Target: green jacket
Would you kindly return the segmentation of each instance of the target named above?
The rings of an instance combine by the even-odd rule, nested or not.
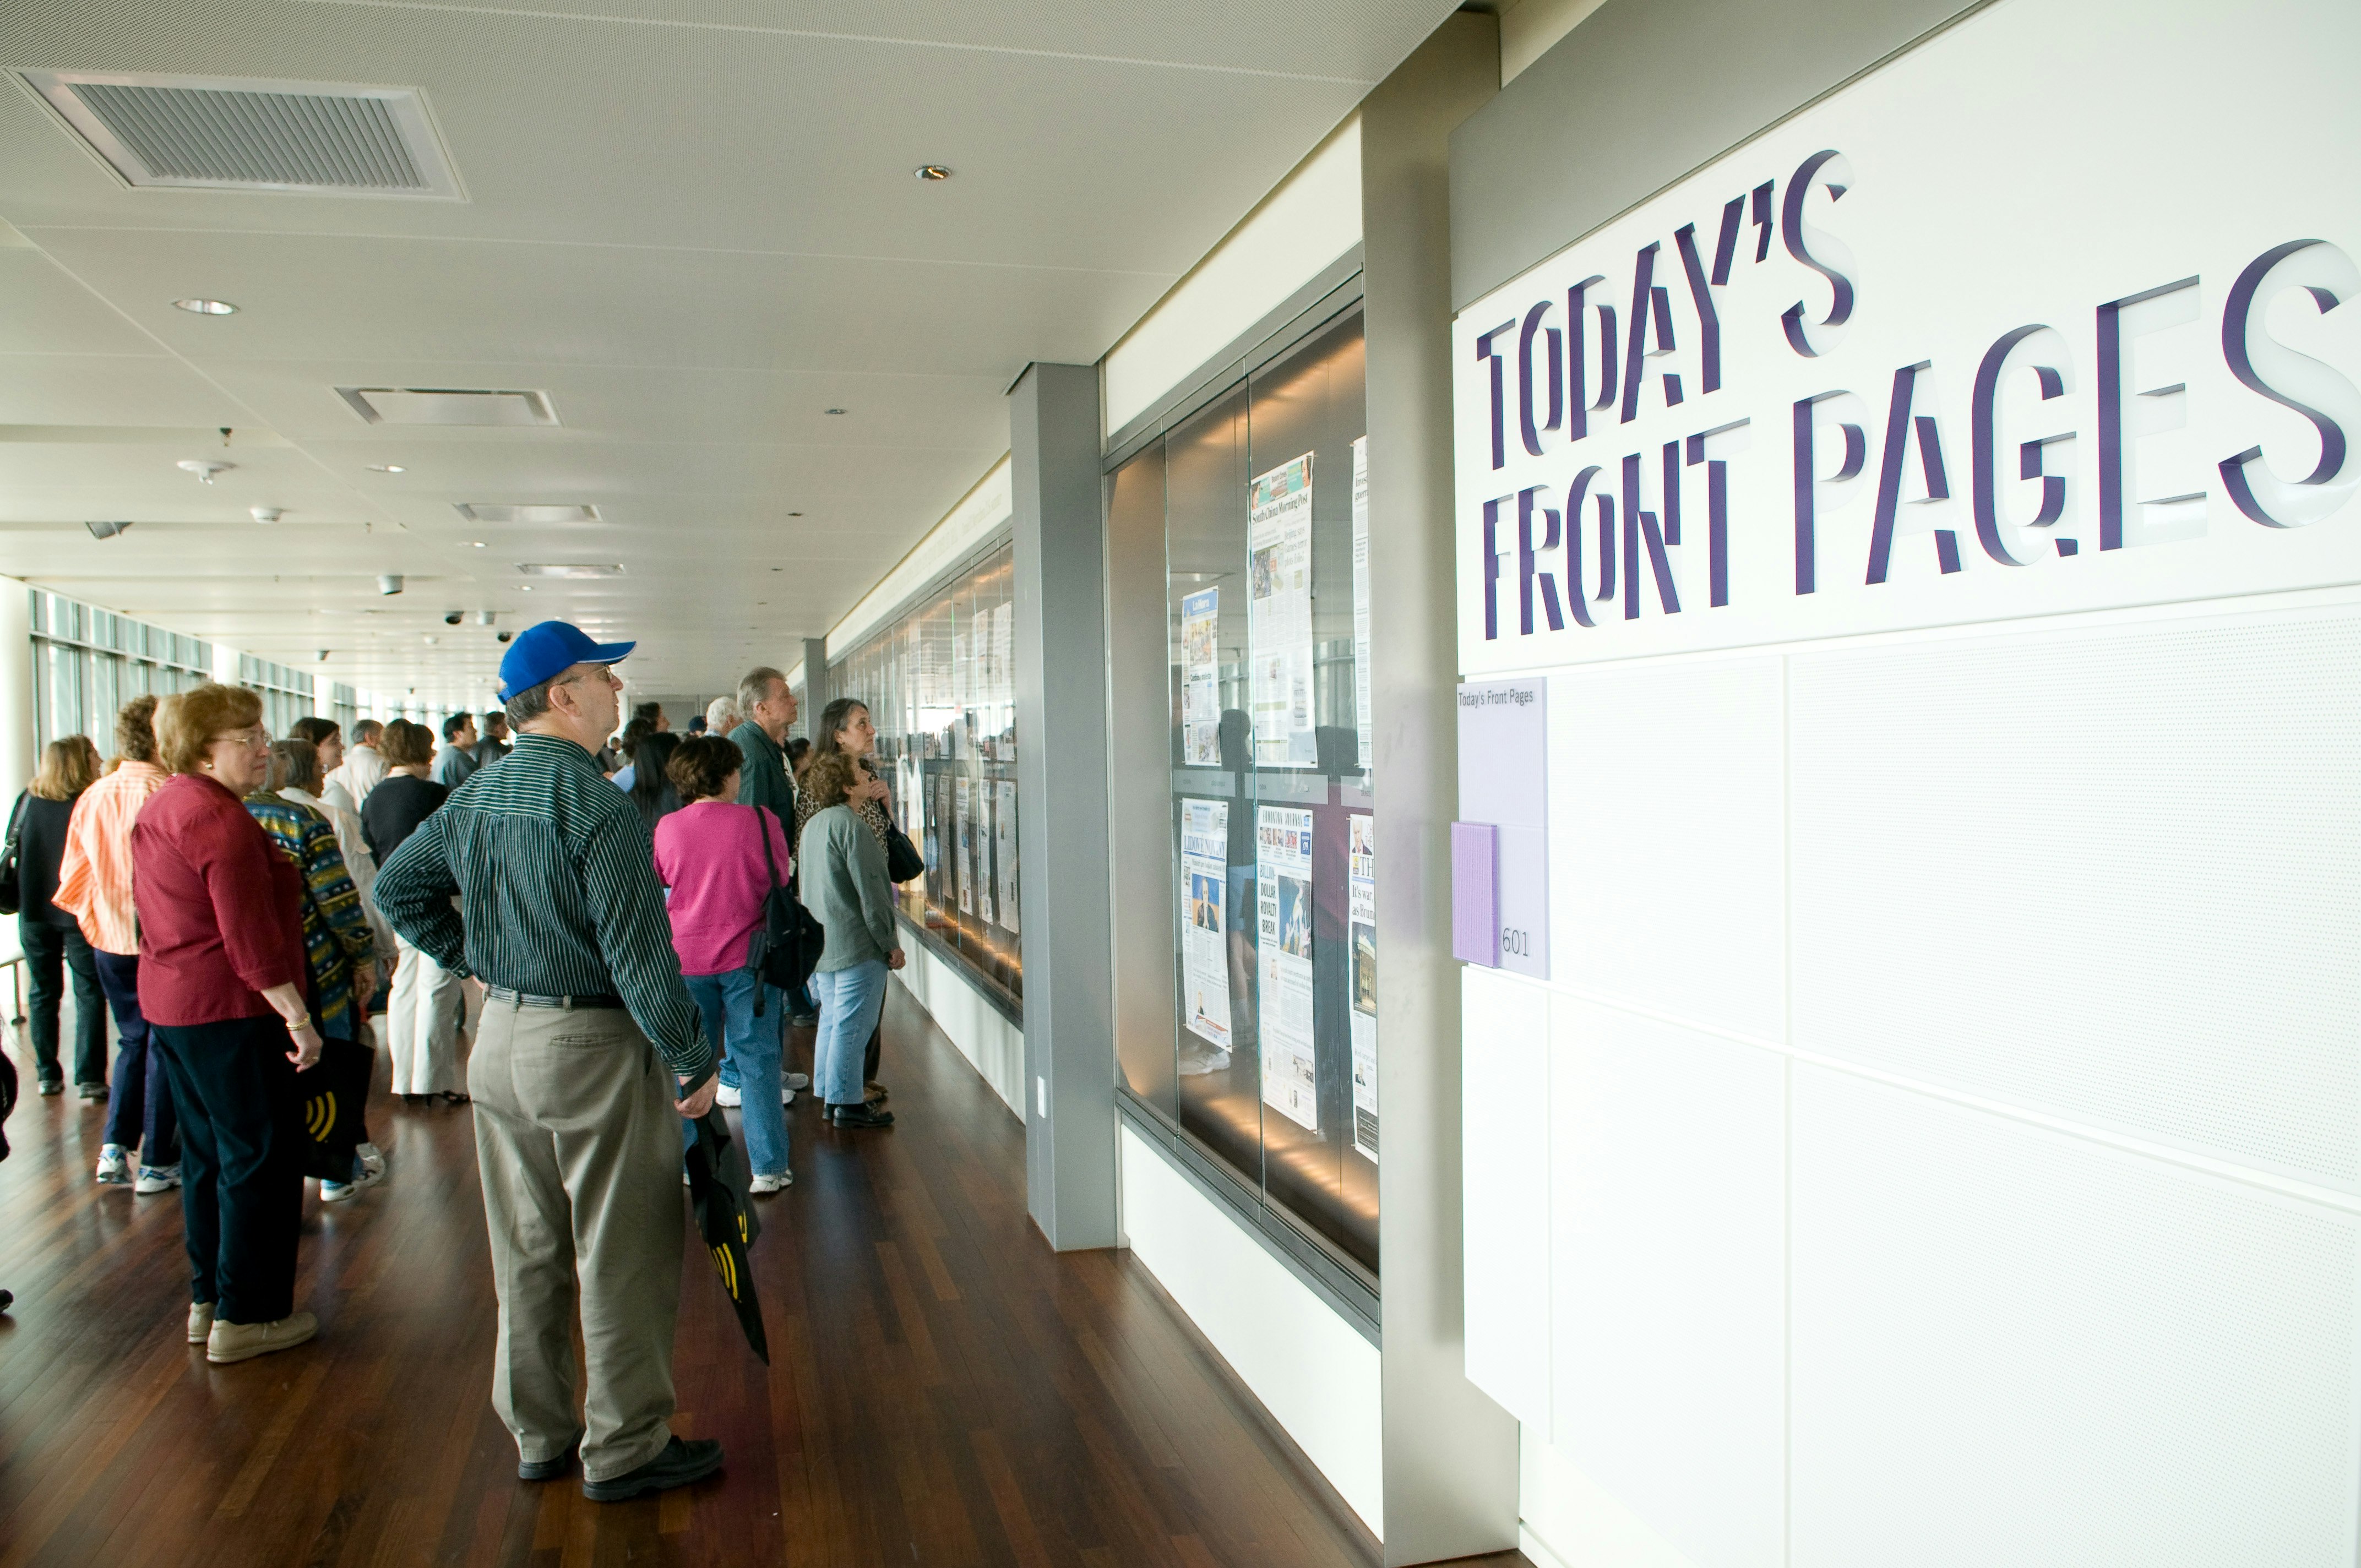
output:
[[[783,749],[751,720],[738,726],[728,737],[739,747],[743,760],[737,804],[766,806],[775,813],[785,832],[794,824],[795,787]]]
[[[804,828],[796,852],[803,904],[828,932],[818,971],[835,971],[870,961],[884,961],[898,944],[895,921],[895,900],[884,850],[873,834],[847,806],[840,805],[815,813]]]

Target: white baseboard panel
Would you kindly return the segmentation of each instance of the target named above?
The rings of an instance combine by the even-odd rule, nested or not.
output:
[[[1699,1568],[1697,1564],[1556,1449],[1527,1431],[1521,1439],[1520,1551],[1538,1568]]]
[[[1383,1539],[1382,1397],[1379,1351],[1127,1126],[1120,1129],[1122,1227],[1135,1253],[1282,1428],[1377,1537]]]
[[[910,960],[895,977],[982,1075],[1015,1115],[1023,1120],[1024,1032],[981,995],[954,965],[938,956],[925,944],[913,940],[905,946]]]

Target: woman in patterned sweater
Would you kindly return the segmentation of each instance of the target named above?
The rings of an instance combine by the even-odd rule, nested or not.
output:
[[[292,861],[303,877],[302,929],[315,1015],[324,1037],[357,1042],[375,981],[374,936],[328,817],[311,807],[287,799],[279,793],[290,777],[311,778],[317,775],[316,749],[307,740],[280,740],[270,746],[270,772],[263,790],[246,796],[245,805],[270,839]],[[347,1181],[322,1181],[323,1201],[339,1201],[385,1179],[386,1159],[368,1137],[365,1124],[353,1174]]]

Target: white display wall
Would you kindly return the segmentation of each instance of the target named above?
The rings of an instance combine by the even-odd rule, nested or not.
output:
[[[1602,1564],[1862,1568],[1935,1564],[2352,1564],[2361,1530],[2361,6],[2003,0],[1674,187],[1462,313],[1456,326],[1461,662],[1469,680],[1546,677],[1548,910],[1545,974],[1466,970],[1467,1375],[1525,1423],[1529,1552]]]

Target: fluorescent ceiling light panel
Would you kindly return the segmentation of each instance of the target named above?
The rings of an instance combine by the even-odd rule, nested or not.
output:
[[[32,71],[21,76],[75,135],[129,187],[466,201],[420,89],[327,82],[138,73]]]
[[[519,524],[552,524],[594,522],[600,520],[596,506],[577,504],[523,504],[456,503],[456,510],[466,518],[476,521]]]
[[[360,418],[371,424],[462,426],[488,427],[555,426],[560,422],[545,391],[451,389],[401,389],[338,387],[335,391]]]
[[[618,577],[624,575],[624,569],[620,564],[588,564],[518,563],[518,569],[521,574],[530,576],[568,578],[597,578]]]

